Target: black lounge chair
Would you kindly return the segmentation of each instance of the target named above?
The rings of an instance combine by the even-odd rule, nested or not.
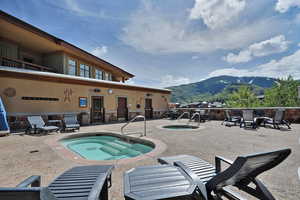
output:
[[[274,118],[265,118],[263,122],[265,127],[267,123],[268,124],[274,125],[273,126],[273,128],[276,129],[280,129],[280,125],[285,125],[289,128],[287,129],[291,129],[290,124],[290,123],[285,120],[284,121],[285,111],[282,109],[277,109]]]
[[[224,112],[225,114],[225,118],[223,122],[222,121],[222,125],[224,124],[228,126],[231,126],[233,124],[235,127],[236,125],[241,123],[241,117],[239,116],[231,116],[229,112],[229,110],[225,110]]]
[[[233,186],[259,199],[266,200],[276,200],[263,183],[259,179],[255,178],[260,174],[276,166],[288,157],[291,152],[290,148],[276,151],[245,156],[238,156],[234,162],[218,156],[215,157],[215,167],[205,161],[193,156],[183,155],[159,158],[158,161],[162,164],[171,164],[182,165],[196,174],[200,180],[205,185],[208,199],[222,199],[222,195],[230,199],[237,200],[244,199],[241,195],[227,188],[226,186]],[[227,169],[221,172],[221,161],[230,165]],[[250,186],[254,184],[255,188]]]
[[[244,127],[246,128],[250,126],[251,128],[255,129],[257,127],[256,122],[254,116],[254,111],[252,110],[243,110],[242,115],[243,115],[240,125],[240,127]]]
[[[47,133],[50,132],[55,131],[57,132],[60,128],[56,126],[47,126],[45,122],[44,121],[41,116],[28,116],[27,119],[30,125],[26,131],[27,132],[31,133],[32,129],[34,132],[35,133],[39,132],[43,132]]]
[[[33,176],[27,179],[18,185],[14,188],[0,188],[0,199],[3,200],[71,200],[108,200],[108,188],[111,187],[111,172],[114,166],[109,165],[105,166],[85,166],[75,167],[65,172],[54,180],[49,186],[45,187],[41,187],[40,184],[41,180],[40,176]]]
[[[80,124],[78,123],[77,116],[75,115],[64,115],[63,122],[63,131],[72,130],[72,131],[79,130],[80,128]]]

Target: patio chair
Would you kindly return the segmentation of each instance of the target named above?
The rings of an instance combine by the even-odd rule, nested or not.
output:
[[[74,130],[79,130],[80,128],[80,124],[78,123],[77,116],[75,115],[64,115],[63,122],[63,131],[69,130],[76,131]]]
[[[35,131],[33,132],[35,133],[39,132],[43,132],[47,133],[52,131],[56,131],[57,132],[60,128],[56,126],[47,126],[45,122],[44,121],[41,116],[28,116],[27,119],[30,125],[30,127],[25,131],[31,133],[31,130]]]
[[[285,125],[289,128],[287,129],[291,129],[290,124],[290,123],[285,120],[284,121],[285,111],[282,109],[277,109],[274,118],[265,118],[263,122],[265,127],[267,123],[268,124],[274,125],[273,126],[273,128],[276,129],[280,129],[280,125]]]
[[[225,118],[223,122],[222,121],[222,125],[224,124],[226,125],[231,124],[229,125],[234,124],[235,127],[238,123],[239,125],[241,121],[241,117],[239,116],[231,116],[229,112],[229,110],[225,110],[224,112],[225,114]]]
[[[266,200],[276,200],[267,188],[257,177],[260,174],[271,169],[279,164],[288,157],[291,152],[289,148],[276,151],[237,157],[235,161],[233,162],[227,159],[217,156],[215,158],[215,167],[203,160],[194,156],[182,155],[167,157],[162,157],[157,160],[162,164],[175,164],[178,166],[182,166],[195,173],[200,180],[205,185],[208,199],[222,199],[222,196],[235,200],[244,199],[239,193],[233,191],[225,186],[233,186],[240,190],[241,190],[256,198]],[[221,171],[221,162],[229,164],[229,167],[223,171]]]
[[[69,200],[108,200],[108,188],[111,187],[111,172],[114,166],[110,165],[105,166],[85,166],[75,167],[65,172],[54,180],[49,186],[45,187],[41,187],[41,176],[32,176],[27,179],[18,185],[14,188],[0,188],[0,199],[3,200],[62,200],[60,199]]]
[[[256,122],[254,116],[254,111],[252,110],[243,110],[242,115],[242,121],[241,119],[240,127],[243,127],[244,125],[245,128],[250,126],[250,127],[254,129],[258,126],[256,126]]]

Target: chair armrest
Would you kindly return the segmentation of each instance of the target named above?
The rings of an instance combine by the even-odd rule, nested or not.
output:
[[[186,172],[186,174],[190,176],[197,185],[197,190],[201,195],[204,200],[208,200],[206,187],[205,185],[197,175],[189,168],[185,166],[182,162],[178,161],[179,162],[174,162],[174,166],[176,166],[180,168],[185,172]]]
[[[222,161],[230,165],[234,164],[232,163],[234,162],[230,160],[222,157],[220,156],[215,156],[215,160],[216,172],[217,173],[221,172],[221,161]]]
[[[29,186],[34,187],[40,187],[41,183],[41,177],[39,176],[33,175],[35,176],[32,176],[23,181],[15,187],[20,188],[24,188]]]

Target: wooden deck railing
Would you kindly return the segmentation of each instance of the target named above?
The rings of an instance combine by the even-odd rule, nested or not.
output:
[[[51,72],[55,72],[55,70],[49,67],[43,66],[36,64],[23,61],[18,59],[14,59],[6,57],[0,57],[0,65],[5,66],[19,68],[34,70],[40,71]]]

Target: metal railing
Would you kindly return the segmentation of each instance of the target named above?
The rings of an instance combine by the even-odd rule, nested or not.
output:
[[[141,136],[146,136],[146,120],[145,116],[141,115],[138,115],[136,116],[124,125],[121,127],[121,134],[124,135],[129,135],[138,134],[142,134],[139,136],[143,137]],[[144,121],[144,131],[142,132],[137,132],[129,133],[125,134],[124,132],[124,128],[128,126],[128,125],[138,119],[143,119]]]
[[[200,126],[200,122],[201,118],[200,119],[200,114],[201,113],[197,112],[196,113],[195,112],[187,123],[188,126],[190,122],[197,116],[198,116],[198,122],[197,126],[199,127]]]
[[[189,119],[190,117],[190,112],[185,112],[181,114],[177,119],[179,121],[183,116],[187,114]]]

